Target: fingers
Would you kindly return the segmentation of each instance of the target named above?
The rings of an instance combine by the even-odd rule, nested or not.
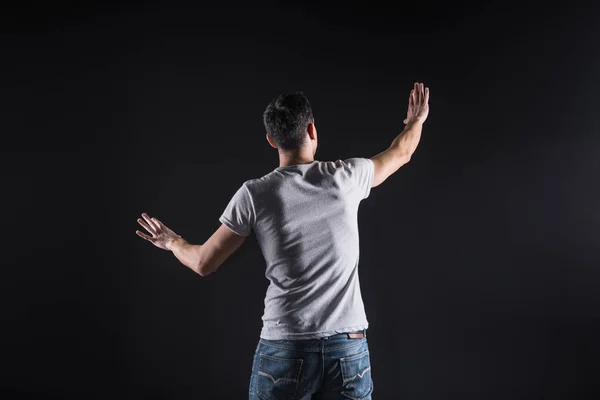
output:
[[[157,238],[161,235],[166,232],[167,233],[171,231],[157,218],[151,217],[147,213],[142,213],[142,218],[138,218],[137,222],[148,231],[151,235],[151,237],[147,235],[141,237],[147,238],[149,237],[153,239]]]
[[[412,102],[413,107],[418,107],[419,103],[420,94],[420,90],[419,83],[417,82],[415,82],[413,88],[411,92],[411,96]]]
[[[149,217],[149,215],[145,213],[142,214],[143,219],[139,218],[138,217],[137,222],[143,227],[151,234],[153,238],[156,238],[160,233],[164,227],[164,226],[158,219]]]
[[[146,213],[143,213],[142,216],[144,218],[148,225],[152,227],[152,232],[156,232],[159,228],[159,226],[155,223],[157,222],[152,221],[152,217],[151,219]]]
[[[429,100],[429,88],[425,87],[423,83],[415,82],[413,90],[411,90],[411,94],[409,98],[415,105],[420,106],[427,104]]]
[[[151,218],[151,220],[155,229],[156,232],[159,232],[162,228],[160,224],[156,218]]]
[[[136,234],[146,240],[152,242],[153,240],[153,238],[149,236],[138,230],[136,230]]]
[[[138,217],[137,221],[140,225],[146,229],[146,231],[147,231],[153,235],[155,235],[155,233],[154,228],[148,225],[143,219],[139,218]]]
[[[163,228],[164,226],[164,224],[156,218],[152,217],[151,219],[155,224],[156,226],[159,230]]]
[[[416,103],[420,105],[422,101],[422,84],[417,82],[416,84],[415,82],[416,99]]]

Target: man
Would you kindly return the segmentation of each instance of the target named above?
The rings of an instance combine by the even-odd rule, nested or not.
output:
[[[359,243],[357,216],[359,202],[368,197],[372,187],[376,187],[409,161],[419,142],[423,124],[428,115],[429,90],[421,83],[415,83],[410,95],[404,130],[395,138],[389,148],[371,158],[353,158],[328,162],[314,160],[318,139],[311,107],[306,97],[301,93],[283,94],[268,105],[263,116],[269,144],[279,152],[279,167],[262,177],[246,181],[235,194],[220,217],[221,227],[202,245],[191,245],[158,220],[145,214],[138,221],[149,233],[135,232],[159,248],[172,251],[181,263],[203,276],[213,273],[254,231],[266,262],[266,275],[270,282],[266,295],[262,329],[253,362],[249,393],[250,399],[372,399],[373,385],[366,332],[368,326],[360,290],[358,273]]]

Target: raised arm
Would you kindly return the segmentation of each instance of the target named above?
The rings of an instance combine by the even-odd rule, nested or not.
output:
[[[423,83],[415,83],[413,89],[410,94],[407,115],[406,119],[404,120],[405,128],[393,141],[389,148],[371,158],[374,165],[374,177],[372,187],[376,187],[383,182],[391,175],[397,171],[400,167],[409,162],[412,155],[415,151],[420,140],[423,124],[427,118],[429,110],[428,102],[429,100],[429,88],[424,87]]]

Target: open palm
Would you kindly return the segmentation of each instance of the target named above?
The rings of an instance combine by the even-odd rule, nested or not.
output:
[[[407,116],[403,123],[407,124],[410,122],[418,121],[423,122],[427,119],[429,111],[429,88],[424,87],[423,83],[415,83],[413,90],[411,90],[409,97],[409,103],[408,107]]]
[[[149,234],[144,233],[138,230],[136,232],[137,235],[150,242],[161,249],[170,250],[167,246],[169,242],[175,239],[182,238],[156,218],[150,218],[146,213],[142,213],[143,218],[138,218],[137,221]]]

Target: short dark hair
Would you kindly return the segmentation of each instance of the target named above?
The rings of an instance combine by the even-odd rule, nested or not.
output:
[[[272,138],[279,148],[285,150],[292,150],[300,148],[304,143],[308,125],[314,121],[312,109],[306,96],[301,92],[290,93],[282,94],[269,103],[263,115],[263,121],[267,132]]]

